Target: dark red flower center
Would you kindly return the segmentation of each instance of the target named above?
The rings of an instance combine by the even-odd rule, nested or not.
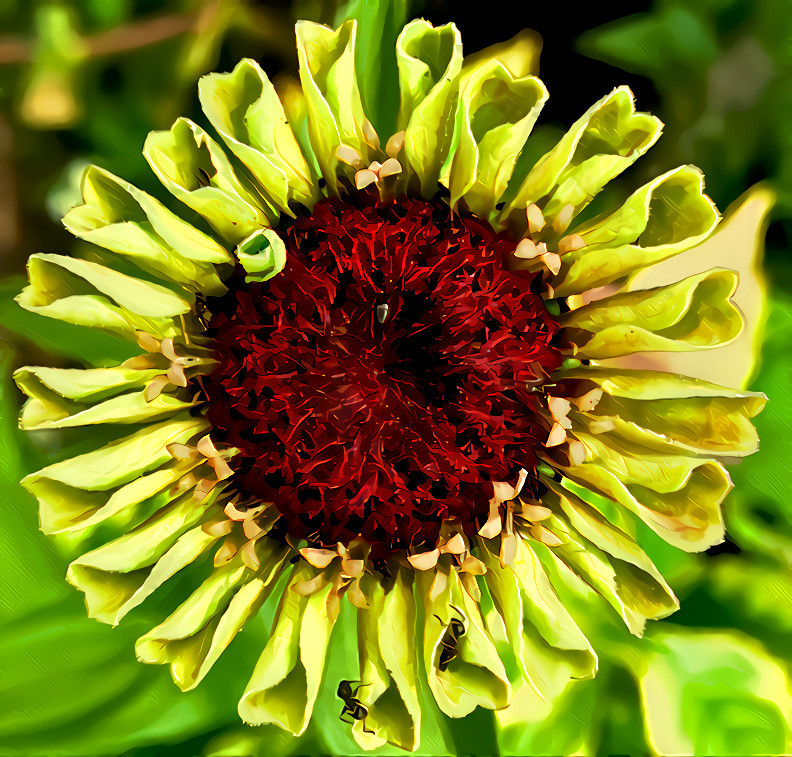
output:
[[[495,481],[514,481],[522,467],[532,472],[548,432],[537,415],[536,389],[562,361],[554,341],[559,328],[532,287],[534,275],[506,271],[503,260],[516,246],[479,218],[452,212],[446,202],[407,198],[382,202],[362,192],[353,198],[321,200],[310,215],[297,218],[282,235],[287,249],[286,269],[265,283],[246,283],[240,271],[229,283],[229,294],[210,303],[209,333],[214,335],[219,365],[203,382],[208,398],[207,416],[217,440],[241,450],[231,461],[238,490],[246,496],[276,504],[290,537],[330,547],[362,537],[372,545],[371,558],[381,560],[404,548],[434,548],[443,519],[456,518],[471,536],[486,519]]]

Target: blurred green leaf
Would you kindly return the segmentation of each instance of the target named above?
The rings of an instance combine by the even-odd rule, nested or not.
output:
[[[755,420],[761,442],[760,451],[732,469],[731,474],[736,488],[727,500],[725,512],[728,531],[741,547],[766,555],[772,555],[787,571],[792,565],[792,520],[789,509],[789,494],[790,488],[788,467],[775,451],[787,446],[789,437],[789,420],[792,415],[792,388],[788,346],[792,343],[792,296],[781,291],[775,291],[770,301],[760,373],[754,388],[765,393],[770,400],[764,410]],[[778,276],[770,276],[771,280],[780,280],[787,275],[787,267],[778,267]]]
[[[8,376],[11,351],[2,347],[0,399],[0,504],[2,511],[0,525],[0,636],[4,640],[0,652],[0,752],[27,757],[35,755],[114,755],[140,745],[170,743],[237,721],[236,703],[245,682],[238,671],[263,644],[261,634],[264,619],[245,630],[223,661],[199,690],[184,694],[173,684],[166,669],[143,666],[134,657],[134,640],[156,622],[146,611],[120,628],[110,628],[87,618],[80,595],[63,581],[67,559],[59,553],[55,542],[39,533],[35,501],[17,482],[41,461],[16,428],[16,404]]]
[[[592,57],[651,78],[662,99],[658,113],[666,122],[665,135],[654,149],[654,158],[669,167],[681,162],[693,162],[704,170],[709,191],[720,205],[728,203],[755,181],[757,172],[772,178],[784,216],[792,215],[792,142],[788,139],[792,124],[792,46],[792,6],[784,0],[765,0],[753,3],[735,0],[657,0],[652,11],[623,18],[585,33],[579,40],[579,50]]]
[[[645,656],[646,672],[639,679],[649,737],[655,749],[661,754],[732,755],[785,754],[791,742],[787,716],[791,705],[785,671],[756,641],[736,632],[693,631],[665,624],[655,627],[651,636],[655,651]]]

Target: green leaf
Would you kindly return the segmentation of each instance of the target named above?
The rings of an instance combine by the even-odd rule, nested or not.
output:
[[[654,748],[662,754],[734,755],[782,754],[788,752],[791,741],[788,716],[792,706],[784,670],[763,648],[759,642],[735,632],[696,631],[664,626],[655,628],[653,635],[655,650],[645,656],[646,671],[639,680],[644,703],[647,733]]]
[[[0,637],[4,638],[0,654],[0,698],[4,705],[0,714],[0,738],[3,754],[25,757],[53,754],[78,756],[119,754],[136,747],[173,743],[236,721],[235,703],[243,688],[237,672],[248,655],[238,646],[230,651],[230,664],[222,671],[216,670],[203,689],[186,695],[178,691],[163,671],[146,668],[134,659],[134,639],[153,623],[141,615],[115,630],[88,619],[78,595],[63,579],[68,559],[38,529],[35,500],[17,483],[37,463],[33,452],[16,428],[16,408],[8,377],[9,350],[2,348],[3,372],[0,396],[0,500],[4,517],[0,518]],[[224,692],[222,699],[215,696],[218,689]]]
[[[342,6],[334,21],[336,26],[351,18],[357,21],[357,38],[355,62],[363,105],[375,129],[384,141],[396,131],[396,122],[399,100],[395,95],[399,87],[399,82],[394,51],[397,37],[408,19],[410,0],[382,0],[373,4],[368,0],[351,0]]]

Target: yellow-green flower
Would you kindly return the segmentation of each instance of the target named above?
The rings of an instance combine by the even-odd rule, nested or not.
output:
[[[634,273],[703,242],[719,221],[698,169],[685,165],[648,182],[612,212],[593,218],[582,212],[597,193],[658,140],[661,122],[635,110],[631,91],[619,87],[589,109],[551,151],[530,167],[519,158],[548,93],[512,48],[501,46],[465,62],[458,30],[417,20],[404,27],[395,46],[400,101],[396,134],[378,134],[366,116],[355,68],[356,22],[333,29],[303,21],[296,25],[301,85],[278,94],[255,61],[244,60],[229,74],[210,74],[199,82],[202,107],[219,140],[185,118],[148,138],[143,153],[166,188],[201,220],[193,225],[141,190],[94,166],[82,178],[83,203],[65,215],[66,228],[99,248],[89,259],[39,253],[29,259],[30,284],[17,299],[27,310],[121,335],[140,347],[140,354],[115,367],[80,370],[27,367],[16,372],[17,384],[29,395],[20,422],[28,430],[121,424],[116,441],[35,472],[23,482],[39,501],[44,532],[122,534],[72,562],[66,578],[84,593],[90,616],[113,625],[192,563],[207,564],[206,578],[180,606],[136,643],[139,660],[170,665],[175,683],[194,688],[275,589],[281,594],[275,620],[238,707],[243,721],[304,732],[317,696],[340,603],[349,600],[358,616],[359,666],[351,681],[338,681],[339,709],[362,749],[389,743],[414,751],[420,739],[422,680],[444,713],[459,718],[476,708],[503,709],[522,685],[551,700],[569,679],[595,675],[597,657],[556,590],[566,575],[578,575],[617,611],[634,634],[678,608],[676,597],[635,539],[637,518],[675,547],[698,552],[724,539],[720,503],[732,485],[721,461],[753,453],[758,443],[750,418],[761,410],[765,397],[674,374],[610,367],[600,361],[647,351],[688,351],[715,348],[736,338],[744,323],[731,298],[737,283],[734,272],[716,268],[652,290],[618,289]]]

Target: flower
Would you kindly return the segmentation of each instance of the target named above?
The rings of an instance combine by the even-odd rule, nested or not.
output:
[[[304,21],[297,24],[301,85],[279,96],[257,64],[245,59],[229,74],[210,74],[199,83],[202,107],[225,146],[186,118],[147,139],[144,154],[165,187],[207,223],[190,224],[154,198],[98,167],[85,171],[82,204],[65,215],[67,229],[101,249],[87,259],[39,253],[28,264],[30,282],[17,301],[34,312],[122,335],[140,350],[121,365],[86,370],[23,367],[15,380],[29,396],[20,420],[27,430],[122,424],[117,440],[29,475],[23,483],[38,499],[44,532],[122,534],[74,560],[66,578],[84,593],[90,616],[114,624],[189,565],[208,563],[206,577],[173,613],[136,643],[139,660],[170,665],[174,681],[185,690],[196,686],[271,593],[280,598],[273,626],[238,707],[245,723],[275,723],[297,735],[305,730],[322,681],[328,644],[344,598],[357,609],[360,681],[338,681],[339,705],[360,747],[419,745],[422,679],[445,714],[458,718],[478,707],[503,709],[523,684],[551,699],[569,679],[594,675],[597,656],[559,596],[559,585],[575,574],[602,595],[635,634],[679,606],[669,586],[636,541],[638,520],[681,550],[700,551],[724,538],[719,506],[731,485],[722,461],[754,452],[758,443],[751,421],[765,397],[674,374],[609,367],[608,359],[637,353],[708,349],[733,341],[743,324],[732,302],[736,274],[719,268],[645,291],[618,289],[629,276],[707,239],[719,219],[696,168],[684,165],[640,187],[614,212],[592,218],[581,212],[604,185],[651,147],[662,130],[659,120],[635,111],[630,90],[620,87],[591,107],[547,155],[531,166],[520,155],[548,92],[503,46],[464,62],[457,28],[416,20],[405,26],[395,47],[401,93],[397,133],[379,136],[365,115],[355,73],[355,21],[334,30]]]

